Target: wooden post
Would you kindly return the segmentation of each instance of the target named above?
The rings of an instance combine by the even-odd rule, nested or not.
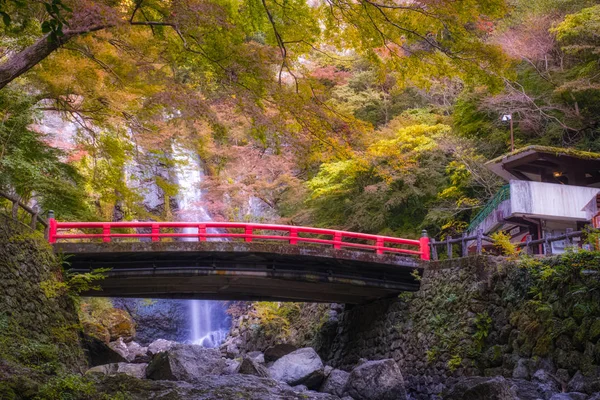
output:
[[[384,242],[382,238],[377,238],[376,243],[376,253],[379,254],[383,254],[383,252]]]
[[[468,251],[466,237],[466,233],[464,233],[462,234],[461,247],[461,253],[462,257],[467,257],[468,255]]]
[[[39,212],[34,213],[36,214],[32,214],[32,216],[30,226],[33,230],[36,230],[37,226],[37,221]]]
[[[18,200],[13,200],[12,211],[12,216],[15,221],[18,217],[18,209],[19,205]]]
[[[573,230],[572,228],[568,228],[566,229],[565,242],[565,248],[569,247],[573,247],[573,240],[571,236],[568,235],[572,234]]]
[[[56,243],[57,226],[56,221],[54,218],[54,211],[49,209],[48,214],[48,224],[46,236],[48,240],[49,243]]]
[[[530,255],[533,253],[533,249],[531,247],[532,236],[533,235],[530,234],[526,235],[526,246],[525,244],[526,250],[526,254]]]
[[[550,234],[545,232],[543,236],[544,240],[544,254],[548,255],[552,255],[552,245],[549,239],[551,238],[551,235]]]
[[[437,245],[435,244],[439,243],[433,238],[432,238],[430,243],[431,249],[431,253],[433,261],[434,260],[438,260]]]
[[[483,240],[483,230],[481,229],[477,229],[476,248],[476,254],[481,256],[483,248],[482,242]]]
[[[252,242],[253,228],[252,226],[246,226],[245,231],[245,242]]]
[[[452,249],[453,251],[452,243],[449,241],[453,239],[452,238],[449,234],[446,239],[447,255],[449,260],[450,259],[452,258]]]

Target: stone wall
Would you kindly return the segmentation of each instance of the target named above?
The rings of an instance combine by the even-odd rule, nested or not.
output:
[[[328,364],[348,371],[362,359],[394,358],[403,372],[409,392],[416,399],[435,399],[459,378],[465,376],[502,376],[529,381],[540,368],[553,375],[570,391],[597,392],[600,387],[600,308],[594,305],[600,304],[597,277],[590,273],[591,281],[576,272],[569,287],[545,287],[546,293],[537,297],[532,294],[536,277],[527,268],[510,261],[483,257],[471,258],[432,263],[426,271],[419,292],[346,309],[339,317],[339,324],[328,353],[324,357]],[[592,270],[600,265],[600,256],[595,260],[593,256],[586,261]],[[587,282],[587,290],[577,289],[583,283]],[[567,299],[566,296],[586,296],[579,299]]]
[[[61,268],[51,249],[40,232],[35,232],[25,226],[0,213],[0,338],[2,350],[0,356],[0,361],[14,356],[17,362],[26,348],[39,349],[48,352],[52,352],[67,365],[75,367],[82,363],[82,351],[79,345],[79,331],[77,315],[73,301],[66,295],[48,296],[43,287],[45,282],[60,282],[62,278]]]

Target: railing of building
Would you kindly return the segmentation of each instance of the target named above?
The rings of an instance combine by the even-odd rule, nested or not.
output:
[[[432,260],[439,260],[442,253],[448,259],[459,257],[464,257],[475,254],[480,255],[486,252],[484,248],[485,244],[493,245],[495,240],[486,235],[485,236],[480,228],[473,234],[463,234],[460,238],[455,238],[448,236],[443,240],[436,240],[432,238],[430,241]],[[526,241],[514,244],[518,250],[524,251],[527,254],[534,254],[537,250],[540,255],[551,255],[554,253],[552,243],[564,241],[567,248],[576,248],[581,247],[584,238],[588,235],[588,231],[574,231],[571,229],[566,229],[566,233],[553,236],[549,234],[540,239],[533,240],[531,235],[524,236]],[[444,248],[441,254],[437,252],[440,247]],[[573,239],[579,239],[578,243]]]
[[[467,232],[473,232],[493,211],[497,209],[500,204],[504,201],[510,199],[510,185],[508,184],[503,186],[496,194],[476,215],[472,220],[467,229]]]
[[[49,224],[47,220],[41,216],[41,212],[32,208],[28,205],[24,203],[16,196],[5,193],[0,191],[0,198],[6,199],[12,204],[10,213],[13,219],[19,220],[19,210],[23,211],[27,214],[29,214],[29,218],[28,225],[32,228],[30,229],[36,230],[39,224],[43,226],[46,232],[46,235],[48,235]]]
[[[225,222],[59,222],[51,217],[48,239],[50,243],[67,240],[88,241],[99,240],[103,242],[110,242],[115,239],[120,240],[146,240],[155,242],[168,238],[192,238],[202,241],[218,238],[223,239],[242,240],[246,242],[261,241],[283,241],[293,245],[304,243],[331,246],[335,249],[347,248],[361,250],[373,251],[378,254],[391,253],[419,256],[423,260],[430,260],[430,244],[425,230],[419,240],[408,239],[310,227],[264,224]],[[198,233],[186,233],[182,231],[187,228],[193,228]],[[76,231],[64,233],[69,230]],[[87,232],[91,230],[95,233]]]

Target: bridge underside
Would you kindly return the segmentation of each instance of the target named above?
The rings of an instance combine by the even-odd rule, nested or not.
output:
[[[332,302],[352,304],[359,304],[381,298],[395,296],[404,291],[417,291],[420,283],[414,276],[414,271],[422,274],[422,269],[414,258],[390,254],[379,255],[360,251],[337,250],[314,246],[295,246],[279,244],[232,242],[211,242],[61,243],[54,244],[55,251],[71,256],[67,259],[72,271],[85,272],[99,268],[112,268],[100,283],[102,290],[82,294],[88,296],[192,299]]]

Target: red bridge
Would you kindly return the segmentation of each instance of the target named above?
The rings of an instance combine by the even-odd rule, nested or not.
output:
[[[91,296],[160,298],[194,298],[244,300],[317,301],[356,304],[379,298],[398,295],[401,291],[418,291],[419,279],[415,277],[423,271],[421,260],[430,260],[429,239],[425,232],[419,240],[415,240],[334,230],[306,227],[265,224],[218,222],[59,222],[50,217],[48,238],[56,251],[69,255],[70,270],[84,272],[99,268],[112,268],[101,283],[102,291],[85,293]]]

